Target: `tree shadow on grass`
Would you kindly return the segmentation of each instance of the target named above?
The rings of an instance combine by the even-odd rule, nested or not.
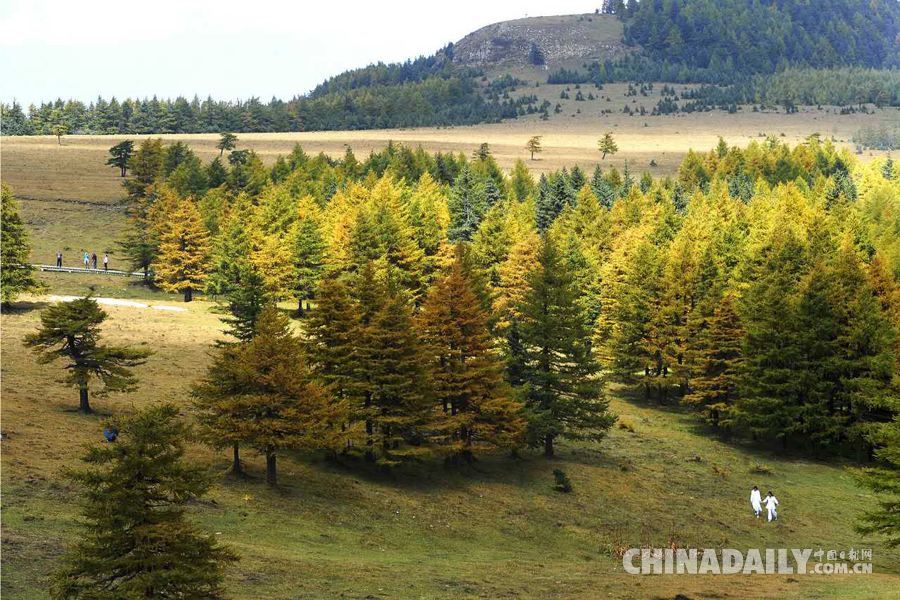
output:
[[[0,314],[19,315],[42,310],[52,304],[50,301],[38,300],[33,301],[19,301],[0,307]]]

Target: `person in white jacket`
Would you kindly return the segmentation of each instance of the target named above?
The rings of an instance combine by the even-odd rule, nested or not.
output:
[[[757,486],[754,485],[751,491],[750,495],[750,499],[751,505],[754,511],[756,518],[760,518],[759,517],[762,511],[761,500],[761,494]]]
[[[777,499],[773,494],[772,491],[769,491],[764,501],[768,512],[768,520],[770,523],[773,519],[777,521],[777,512],[776,508],[779,503]]]

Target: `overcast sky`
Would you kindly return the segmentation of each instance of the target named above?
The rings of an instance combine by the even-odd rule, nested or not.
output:
[[[600,0],[515,1],[455,0],[440,2],[407,1],[287,0],[223,0],[0,0],[0,101],[18,100],[23,106],[60,97],[90,101],[101,95],[105,98],[194,96],[230,99],[257,96],[267,102],[273,95],[284,100],[306,92],[329,76],[377,61],[391,62],[434,52],[440,47],[490,23],[527,16],[592,12]]]

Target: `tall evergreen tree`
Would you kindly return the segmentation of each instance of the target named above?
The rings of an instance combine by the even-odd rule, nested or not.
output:
[[[876,447],[875,456],[881,462],[878,466],[867,468],[857,473],[857,481],[863,487],[875,493],[878,500],[878,508],[864,512],[859,518],[855,531],[868,536],[874,535],[885,536],[885,546],[889,548],[900,547],[900,415],[891,422],[880,425],[869,433],[868,441]]]
[[[572,276],[563,266],[560,255],[552,239],[544,236],[538,255],[538,266],[528,277],[529,289],[520,305],[521,319],[519,329],[524,357],[524,377],[528,384],[528,441],[535,446],[543,446],[545,456],[552,457],[556,439],[581,440],[600,440],[617,418],[608,411],[608,401],[602,397],[602,387],[598,377],[599,367],[591,355],[590,332],[583,314],[576,302],[577,294]]]
[[[333,275],[328,275],[320,282],[317,292],[320,307],[308,317],[304,325],[305,334],[304,345],[310,366],[315,376],[329,387],[330,391],[340,399],[353,399],[359,389],[356,359],[356,350],[362,324],[358,307],[355,303],[346,284]],[[349,418],[352,422],[355,416],[352,410]]]
[[[186,198],[179,201],[160,236],[159,254],[156,260],[156,279],[164,290],[171,292],[183,292],[185,302],[191,302],[194,289],[203,289],[207,276],[209,251],[208,234],[205,228],[200,214],[191,198]]]
[[[711,425],[729,431],[732,423],[731,407],[735,401],[741,371],[743,334],[734,296],[730,293],[723,295],[716,306],[713,314],[701,331],[696,345],[695,358],[696,374],[691,380],[691,393],[682,398],[684,403],[698,408],[706,421]]]
[[[291,241],[293,245],[294,268],[293,279],[293,293],[298,302],[298,313],[302,315],[304,300],[308,303],[314,297],[318,281],[324,270],[324,262],[325,244],[319,227],[317,215],[313,214],[303,214],[295,223],[291,236]]]
[[[502,359],[494,351],[488,326],[489,320],[465,274],[459,252],[448,273],[437,280],[424,304],[421,317],[422,336],[430,362],[430,371],[435,393],[441,405],[441,414],[432,426],[436,430],[439,443],[452,461],[460,458],[471,460],[474,454],[489,447],[514,448],[519,443],[525,427],[521,404],[512,397],[512,391],[504,384]]]
[[[140,410],[133,417],[113,420],[105,425],[120,432],[115,443],[89,447],[82,458],[87,468],[67,471],[67,477],[81,487],[85,533],[82,539],[75,543],[52,579],[51,596],[58,599],[123,598],[223,598],[223,569],[238,559],[238,555],[209,536],[202,533],[185,519],[185,506],[208,492],[211,482],[203,466],[185,460],[185,446],[191,435],[190,427],[178,418],[179,409],[171,403]]]
[[[426,457],[430,454],[429,435],[431,421],[430,386],[424,349],[418,336],[408,301],[393,283],[386,291],[374,278],[374,270],[369,264],[364,266],[355,290],[359,305],[360,325],[356,339],[356,380],[358,404],[355,412],[366,424],[366,457],[382,466],[392,467],[408,461]]]
[[[803,352],[799,327],[799,281],[804,271],[805,249],[789,229],[782,227],[773,232],[772,243],[756,261],[752,282],[742,298],[741,317],[745,331],[743,354],[744,358],[739,394],[741,399],[733,406],[736,421],[756,436],[769,436],[782,440],[783,446],[787,447],[790,437],[804,426],[798,420],[801,383],[800,372]]]
[[[194,390],[197,408],[201,411],[201,422],[206,428],[205,437],[218,445],[240,443],[248,445],[265,455],[267,484],[277,485],[277,456],[287,449],[324,449],[334,453],[343,448],[345,441],[341,425],[347,422],[347,403],[331,397],[326,388],[314,382],[304,356],[300,340],[292,335],[287,317],[270,304],[259,316],[255,336],[246,344],[223,346],[217,350],[207,376]]]
[[[153,139],[147,138],[139,147],[130,160],[130,167],[133,175],[122,183],[128,193],[129,199],[133,201],[146,197],[148,188],[153,185],[163,173],[163,164],[165,152],[161,138]]]
[[[116,392],[124,393],[135,390],[137,380],[129,368],[144,364],[152,351],[100,344],[100,325],[108,316],[92,298],[88,297],[67,302],[53,304],[41,313],[41,326],[39,330],[25,336],[23,344],[37,353],[39,364],[49,364],[61,358],[68,361],[65,367],[68,373],[62,382],[79,390],[80,400],[79,410],[84,413],[94,412],[89,404],[88,385],[93,377],[104,383],[100,395]]]
[[[34,270],[30,263],[31,246],[28,233],[19,215],[18,206],[10,189],[5,183],[0,190],[2,201],[0,208],[0,236],[2,243],[0,250],[0,287],[3,307],[7,307],[16,299],[19,294],[33,291],[40,292],[44,286],[34,278]]]
[[[485,203],[483,187],[474,175],[470,168],[466,165],[459,174],[450,193],[448,204],[450,219],[447,236],[451,242],[462,241],[469,241],[480,223],[485,211]]]

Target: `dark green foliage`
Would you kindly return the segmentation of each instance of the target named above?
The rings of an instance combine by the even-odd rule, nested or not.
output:
[[[584,316],[576,302],[577,294],[572,276],[563,265],[562,259],[553,241],[545,237],[540,248],[539,265],[528,277],[529,289],[519,308],[522,315],[519,330],[521,346],[522,376],[526,383],[529,425],[528,440],[532,446],[543,446],[546,457],[554,454],[554,441],[558,438],[573,440],[600,440],[617,418],[607,411],[608,401],[602,397],[602,385],[598,378],[599,366],[594,360],[590,348],[590,332]]]
[[[870,535],[886,536],[885,546],[889,548],[900,547],[900,417],[896,417],[892,422],[882,425],[870,434],[869,440],[873,445],[877,445],[876,456],[881,462],[879,466],[866,469],[857,473],[857,478],[861,486],[875,493],[878,499],[878,508],[864,512],[860,517],[856,530],[863,535]]]
[[[103,395],[113,392],[127,392],[135,390],[137,380],[129,368],[144,364],[151,351],[104,345],[100,344],[100,325],[108,316],[90,296],[68,302],[58,302],[41,312],[41,326],[38,331],[25,336],[24,345],[37,353],[39,364],[49,364],[61,358],[68,361],[64,368],[69,372],[61,382],[80,391],[80,412],[91,413],[88,396],[88,384],[92,378],[100,379],[104,386],[99,394]]]
[[[574,490],[571,481],[566,472],[560,469],[554,469],[553,472],[555,482],[554,489],[557,491],[565,493],[570,493]]]
[[[318,226],[313,219],[308,217],[297,220],[293,234],[294,280],[293,292],[298,302],[298,312],[302,314],[303,302],[314,298],[316,286],[324,269],[324,262],[325,244]]]
[[[34,271],[30,262],[31,247],[29,237],[18,211],[18,206],[9,187],[3,184],[0,193],[2,197],[2,206],[0,206],[0,238],[2,238],[2,248],[0,248],[0,289],[2,289],[2,304],[5,308],[10,305],[19,294],[31,291],[40,292],[44,287],[34,276]]]
[[[530,48],[528,57],[529,63],[536,66],[540,66],[546,64],[546,61],[544,55],[536,43],[532,43]]]
[[[805,268],[806,250],[788,229],[778,231],[766,255],[760,259],[752,283],[744,295],[741,315],[745,330],[743,379],[740,392],[742,398],[735,408],[737,422],[756,436],[779,438],[786,447],[790,437],[802,429],[802,424],[798,419],[800,408],[796,401],[799,395],[802,374],[803,352],[800,339],[799,308],[799,281]]]
[[[153,139],[147,138],[139,147],[130,161],[132,176],[123,183],[131,200],[139,200],[146,197],[148,190],[163,173],[163,163],[166,155],[161,138]]]
[[[225,333],[235,338],[240,342],[248,342],[255,334],[256,324],[263,309],[270,299],[265,291],[264,280],[255,268],[247,263],[234,266],[230,273],[231,281],[222,295],[224,299],[222,309],[228,314],[221,319],[227,326]]]
[[[900,65],[900,57],[896,37],[900,28],[900,7],[894,0],[875,0],[869,3],[850,0],[834,0],[824,3],[811,3],[800,0],[746,2],[742,0],[726,0],[712,3],[699,0],[666,3],[642,0],[632,14],[624,16],[626,44],[640,44],[647,56],[714,72],[773,73],[777,67],[787,64],[805,64],[819,68],[852,65],[883,68]]]
[[[83,538],[71,549],[52,581],[52,598],[59,599],[136,598],[223,598],[223,567],[238,560],[236,553],[199,531],[185,519],[185,506],[206,494],[211,483],[204,466],[184,460],[186,442],[191,438],[190,427],[178,418],[179,409],[170,403],[139,410],[133,417],[115,419],[106,423],[106,427],[118,429],[117,442],[88,447],[82,458],[87,468],[67,471],[67,477],[81,488],[82,515],[86,522]]]
[[[216,149],[220,149],[220,157],[222,156],[225,150],[231,150],[235,148],[238,140],[237,136],[232,133],[228,132],[223,132],[220,134],[220,138],[216,145]]]
[[[469,241],[478,228],[487,209],[483,183],[479,182],[467,164],[459,174],[451,191],[448,203],[451,220],[447,235],[450,242],[463,241]]]
[[[108,149],[111,157],[108,159],[106,164],[120,169],[121,175],[124,178],[132,156],[134,151],[134,142],[130,140],[126,140]]]

